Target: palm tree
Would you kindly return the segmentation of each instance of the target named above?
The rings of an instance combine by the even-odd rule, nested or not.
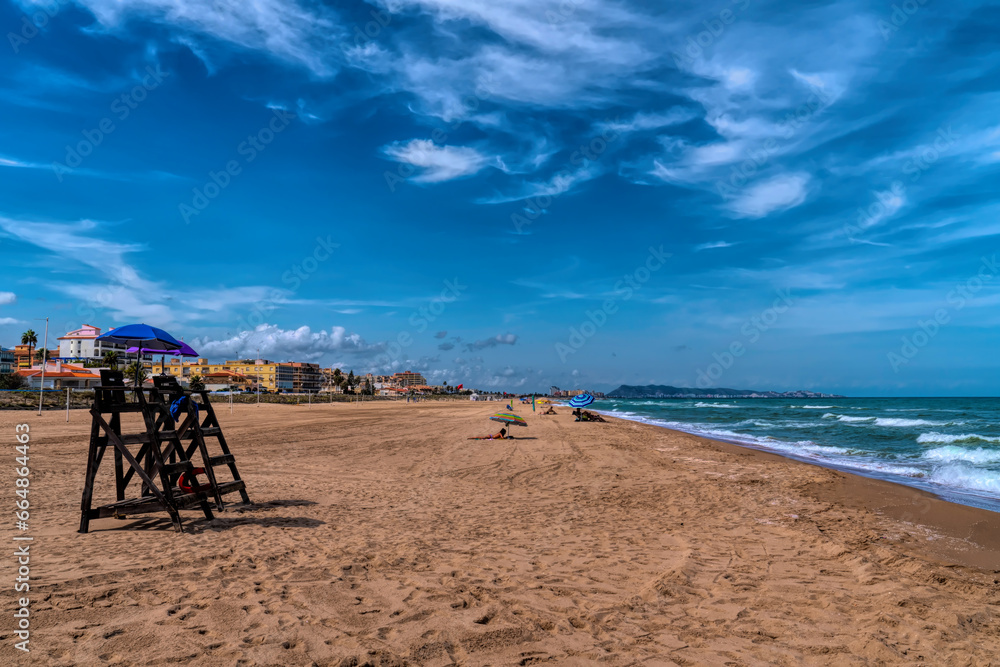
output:
[[[23,333],[21,339],[21,345],[29,345],[29,359],[32,358],[34,347],[37,343],[37,336],[33,329],[29,329]]]
[[[204,382],[200,375],[195,374],[190,377],[189,382],[189,388],[193,391],[202,391],[206,388]]]
[[[146,378],[147,374],[145,369],[141,363],[137,361],[131,363],[126,367],[125,374],[129,380],[138,385],[142,384]]]
[[[117,351],[106,351],[103,356],[103,364],[112,370],[117,370],[119,360]]]
[[[357,384],[358,383],[352,369],[348,375],[346,385],[347,383],[347,388],[350,393]]]
[[[35,361],[41,364],[42,363],[49,360],[50,356],[50,351],[44,348],[38,350],[35,354]]]
[[[333,372],[332,381],[335,387],[340,388],[344,381],[344,378],[342,374],[341,369],[335,368]]]

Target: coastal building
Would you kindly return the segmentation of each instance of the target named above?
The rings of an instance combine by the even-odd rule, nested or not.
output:
[[[0,345],[0,374],[5,373],[11,373],[16,368],[16,364],[14,352],[12,349],[4,348]]]
[[[27,381],[30,388],[36,390],[41,388],[58,390],[63,389],[89,389],[100,385],[100,375],[96,370],[77,365],[65,364],[60,360],[46,362],[45,366],[44,381],[42,377],[42,365],[19,369],[15,371]]]
[[[282,363],[277,364],[276,380],[278,389],[295,393],[318,393],[322,386],[322,372],[319,364],[296,362]]]
[[[102,329],[85,323],[81,328],[67,333],[57,339],[59,343],[58,359],[71,362],[90,362],[102,360],[106,352],[113,351],[117,353],[120,365],[129,363],[127,356],[132,356],[134,361],[134,353],[130,355],[126,354],[127,344],[110,342],[96,339],[102,334]],[[152,359],[151,355],[142,355],[142,360],[147,365]]]
[[[19,344],[14,347],[15,367],[19,369],[30,368],[33,363],[33,347],[27,344]]]
[[[186,362],[179,358],[168,355],[165,362],[158,358],[148,364],[151,374],[168,374],[176,377],[185,385],[193,375],[198,375],[204,378],[209,375],[226,372],[236,373],[249,378],[256,390],[256,383],[260,383],[261,390],[276,392],[277,388],[278,363],[267,360],[259,359],[230,360],[220,364],[210,364],[206,358],[199,358],[194,361]]]
[[[416,373],[409,370],[401,373],[396,373],[391,376],[390,381],[392,385],[400,387],[407,387],[417,385],[426,385],[427,383],[425,379],[420,373]]]
[[[551,386],[550,388],[549,395],[556,397],[560,396],[562,392],[562,391],[559,387],[555,386]]]
[[[210,391],[222,390],[245,391],[256,389],[255,380],[245,375],[231,371],[220,371],[206,374],[203,378],[206,389]]]

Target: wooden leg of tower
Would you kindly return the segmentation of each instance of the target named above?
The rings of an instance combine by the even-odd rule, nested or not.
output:
[[[92,425],[91,436],[88,452],[85,480],[81,504],[81,521],[79,530],[80,534],[89,532],[89,516],[92,505],[93,488],[97,470],[98,462],[97,454],[98,450],[98,441],[100,429],[98,422],[95,419]]]

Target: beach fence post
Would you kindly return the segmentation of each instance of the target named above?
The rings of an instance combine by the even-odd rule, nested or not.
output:
[[[68,423],[69,419],[70,399],[70,388],[67,387],[66,413],[66,422]]]
[[[230,404],[230,409],[231,415],[233,412],[233,391],[231,386],[230,388],[229,394]]]
[[[311,392],[307,392],[308,398],[308,407],[312,408],[311,407]]]

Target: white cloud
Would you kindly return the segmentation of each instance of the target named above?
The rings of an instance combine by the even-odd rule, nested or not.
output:
[[[272,324],[262,324],[251,330],[243,331],[227,339],[215,340],[208,338],[195,338],[190,345],[203,356],[215,358],[233,358],[239,356],[254,356],[259,348],[261,357],[279,360],[304,360],[315,361],[332,352],[361,351],[367,348],[358,334],[348,334],[344,327],[334,326],[327,330],[313,332],[309,326],[302,326],[296,329],[284,329]]]
[[[24,322],[20,320],[13,318],[4,317],[0,319],[0,325],[4,325],[23,324]]]
[[[526,182],[521,185],[518,192],[507,195],[498,195],[479,199],[477,203],[486,204],[503,204],[538,197],[556,197],[568,191],[577,185],[591,180],[601,175],[602,171],[595,163],[591,163],[575,171],[563,171],[556,174],[547,181],[539,182]]]
[[[17,159],[0,156],[0,167],[22,168],[33,169],[42,169],[51,168],[51,165],[48,165],[23,161]]]
[[[702,244],[697,245],[693,248],[696,252],[704,250],[713,249],[732,247],[738,243],[731,243],[723,241],[719,241],[717,242],[710,242]]]
[[[119,30],[135,19],[150,20],[171,26],[183,34],[202,35],[250,50],[266,52],[281,60],[303,66],[318,76],[328,76],[335,73],[335,55],[339,50],[338,43],[347,35],[334,14],[320,3],[301,4],[293,0],[256,0],[252,2],[225,0],[214,2],[195,2],[188,0],[75,0],[78,4],[89,10],[104,27]],[[202,52],[197,47],[193,51],[197,56]],[[35,0],[34,4],[44,4],[44,0]]]
[[[447,145],[439,146],[430,140],[414,139],[405,143],[396,142],[383,148],[384,154],[396,161],[422,168],[423,172],[413,178],[414,181],[431,183],[445,181],[472,175],[496,161],[486,157],[473,148]]]
[[[804,202],[808,193],[809,174],[797,173],[777,176],[747,187],[726,205],[739,217],[762,218],[774,212],[790,209]]]
[[[658,129],[684,123],[699,117],[699,114],[692,109],[681,107],[677,107],[665,112],[638,112],[629,119],[623,121],[617,119],[600,123],[595,127],[600,131],[609,131],[623,133],[637,132]]]
[[[12,292],[8,292],[0,291],[0,305],[8,305],[16,302],[17,298],[16,294]]]

